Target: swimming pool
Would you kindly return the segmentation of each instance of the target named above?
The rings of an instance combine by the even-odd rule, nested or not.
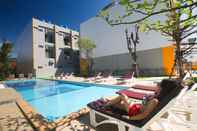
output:
[[[50,121],[52,121],[58,118],[60,118],[67,115],[72,112],[78,111],[80,109],[84,107],[90,102],[99,98],[107,96],[115,95],[115,92],[120,89],[120,87],[108,86],[98,85],[94,84],[80,83],[75,82],[55,81],[49,80],[35,79],[35,80],[13,81],[9,81],[5,82],[6,85],[10,87],[15,88],[17,92],[19,92],[25,100],[41,114],[47,119]]]

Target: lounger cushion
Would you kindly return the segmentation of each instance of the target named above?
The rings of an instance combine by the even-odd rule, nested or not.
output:
[[[122,89],[124,90],[119,90],[119,91],[115,93],[119,94],[123,94],[129,97],[130,98],[132,98],[142,100],[145,96],[149,98],[150,99],[154,98],[154,96],[155,98],[157,94],[153,92],[153,93],[146,92],[148,93],[142,92],[134,91],[127,89]]]
[[[123,90],[119,90],[119,91],[115,93],[119,94],[123,94],[131,98],[140,99],[141,101],[146,94],[142,93],[140,93],[128,90],[124,89]]]
[[[158,86],[154,85],[146,85],[138,84],[134,84],[136,85],[132,86],[132,88],[139,89],[148,90],[149,91],[153,91],[157,92],[159,88]]]
[[[124,81],[119,81],[121,82],[117,82],[116,85],[123,85],[128,83]]]

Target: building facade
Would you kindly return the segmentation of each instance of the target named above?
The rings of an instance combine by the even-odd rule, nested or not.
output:
[[[96,43],[96,48],[94,51],[94,70],[99,71],[111,70],[112,71],[131,70],[133,62],[127,48],[127,44],[125,32],[125,29],[127,29],[129,33],[135,31],[134,25],[122,25],[112,26],[108,25],[106,21],[99,17],[95,16],[84,22],[80,26],[80,37],[88,38],[92,40]],[[147,32],[139,32],[139,43],[137,46],[137,62],[139,66],[141,74],[148,75],[169,75],[173,66],[174,62],[174,47],[172,42],[167,38],[163,36],[158,32],[152,31]],[[123,9],[117,6],[110,10],[112,12],[121,12]],[[161,19],[159,20],[166,19],[162,16],[155,16],[151,18],[154,20]],[[135,19],[141,16],[137,15],[129,19]]]
[[[79,67],[79,49],[78,44],[79,34],[78,32],[64,27],[38,20],[39,19],[32,18],[32,20],[25,28],[18,38],[17,43],[17,48],[18,52],[17,57],[17,72],[20,73],[26,74],[31,73],[35,74],[37,77],[50,76],[54,76],[62,73],[71,72],[77,72],[77,71]]]

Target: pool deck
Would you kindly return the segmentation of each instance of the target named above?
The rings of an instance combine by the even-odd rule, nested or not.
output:
[[[20,95],[13,89],[9,88],[3,88],[5,89],[0,89],[0,130],[5,131],[9,129],[10,130],[25,130],[32,131],[34,130],[31,125],[28,121],[23,114],[15,101],[21,99]]]

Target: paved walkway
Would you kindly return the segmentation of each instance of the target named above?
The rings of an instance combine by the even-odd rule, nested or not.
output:
[[[20,95],[13,89],[9,88],[3,88],[5,89],[0,89],[0,131],[33,131],[33,129],[27,120],[24,116],[19,108],[15,102],[16,99],[21,99]]]
[[[83,116],[78,118],[78,119],[71,121],[71,124],[68,126],[66,126],[61,128],[60,127],[58,131],[118,131],[118,129],[116,125],[108,124],[103,124],[103,125],[96,128],[96,129],[91,126],[90,123],[89,113]]]
[[[29,123],[21,112],[19,108],[18,107],[15,102],[10,102],[12,103],[8,103],[0,105],[0,127],[2,131],[8,131],[6,130],[15,131],[33,131],[33,129]]]

